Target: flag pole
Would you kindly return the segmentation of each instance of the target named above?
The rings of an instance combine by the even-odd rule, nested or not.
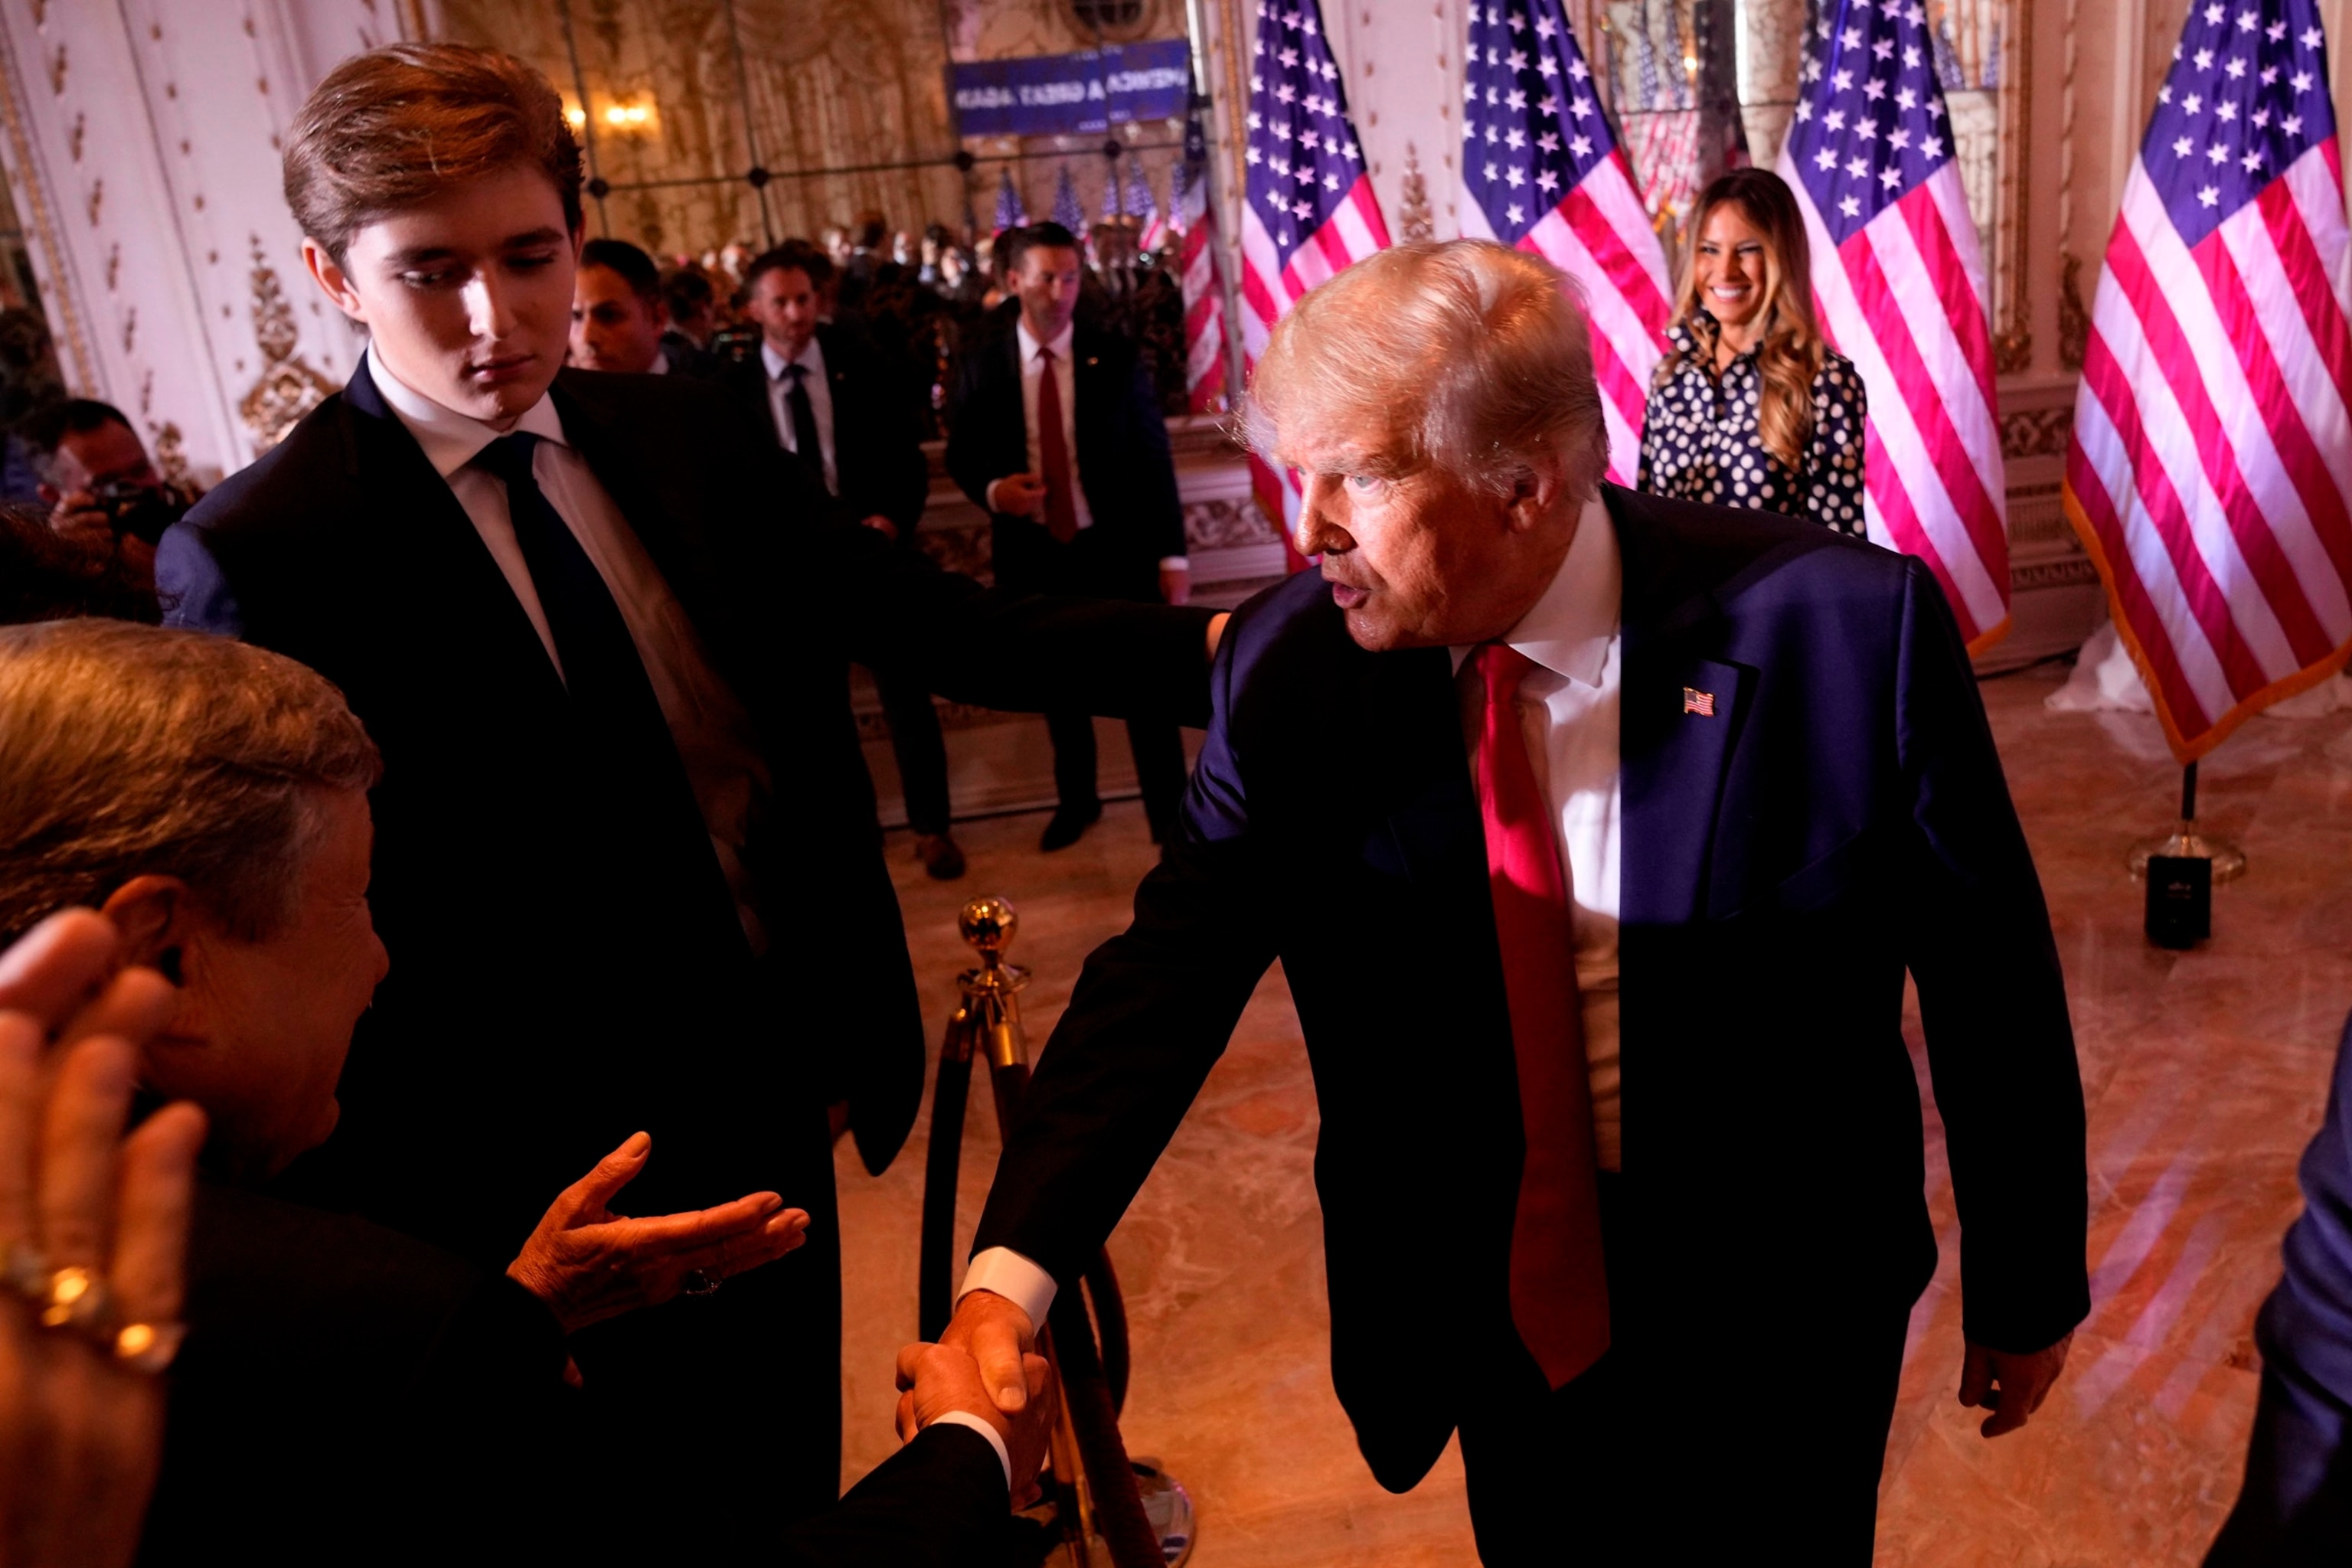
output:
[[[2211,862],[2211,882],[2217,885],[2243,876],[2247,866],[2245,854],[2234,842],[2201,832],[2197,822],[2197,791],[2199,764],[2192,761],[2184,765],[2179,821],[2171,833],[2138,843],[2132,849],[2128,863],[2134,879],[2145,878],[2150,858],[2206,858]]]

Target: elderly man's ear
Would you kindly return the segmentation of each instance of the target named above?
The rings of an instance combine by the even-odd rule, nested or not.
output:
[[[185,947],[196,932],[193,902],[184,881],[170,876],[142,875],[125,882],[108,898],[100,910],[121,934],[123,961],[154,969],[175,987],[185,985]]]

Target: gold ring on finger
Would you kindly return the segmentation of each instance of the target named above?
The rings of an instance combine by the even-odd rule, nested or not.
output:
[[[95,1323],[107,1311],[109,1293],[103,1278],[95,1269],[82,1266],[69,1266],[51,1270],[44,1286],[33,1298],[42,1325],[51,1328],[79,1328]]]

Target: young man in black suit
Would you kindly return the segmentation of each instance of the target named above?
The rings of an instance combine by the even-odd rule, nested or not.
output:
[[[839,1303],[829,1108],[877,1173],[893,1158],[919,1105],[925,1045],[912,974],[846,700],[846,661],[883,654],[930,668],[942,689],[1000,708],[1065,702],[1202,714],[1207,616],[986,595],[831,516],[831,502],[723,389],[682,379],[562,370],[582,222],[580,155],[550,84],[510,56],[448,46],[401,45],[347,59],[320,83],[286,138],[286,182],[313,280],[373,341],[351,383],[165,537],[158,568],[178,623],[242,637],[304,661],[339,685],[383,752],[371,900],[394,966],[359,1031],[342,1084],[343,1121],[310,1179],[317,1194],[494,1266],[548,1191],[636,1129],[659,1147],[636,1200],[649,1210],[698,1208],[714,1194],[773,1189],[813,1217],[798,1264],[585,1332],[574,1346],[591,1403],[634,1454],[610,1483],[746,1504],[696,1511],[691,1551],[721,1559],[771,1552],[785,1523],[832,1500],[838,1484]]]
[[[1307,479],[1298,543],[1323,563],[1253,599],[1222,641],[1212,722],[1173,852],[1139,889],[1132,927],[1090,956],[1011,1129],[947,1343],[970,1345],[1020,1405],[1016,1349],[1139,1190],[1269,964],[1282,962],[1314,1061],[1335,1386],[1375,1478],[1396,1491],[1416,1485],[1458,1429],[1477,1547],[1486,1564],[1871,1563],[1877,1490],[1912,1307],[1934,1274],[1917,1083],[1903,1034],[1906,971],[1916,982],[1962,1226],[1962,1403],[1993,1407],[1985,1436],[2021,1427],[2053,1384],[2087,1304],[2084,1106],[2059,962],[2039,883],[1949,608],[1921,563],[1772,514],[1673,502],[1601,485],[1608,451],[1586,321],[1552,267],[1487,241],[1386,249],[1307,295],[1277,326],[1253,385],[1253,439]]]
[[[1059,224],[1045,223],[1004,234],[996,247],[1003,275],[1021,303],[1017,318],[1002,334],[966,356],[950,405],[946,460],[956,483],[992,515],[993,570],[999,586],[1025,592],[1081,593],[1145,602],[1185,603],[1189,576],[1182,514],[1164,419],[1131,343],[1075,319],[1084,267],[1077,239]],[[1072,845],[1100,816],[1092,716],[1066,708],[1047,713],[1059,805],[1041,840],[1048,851]],[[1129,721],[1129,733],[1153,841],[1169,842],[1186,782],[1182,742],[1175,725],[1146,719]]]
[[[761,329],[759,354],[729,366],[724,378],[850,518],[914,553],[916,531],[928,499],[929,475],[913,400],[901,368],[855,330],[822,319],[834,266],[822,250],[805,241],[789,241],[754,258],[744,274],[745,311]],[[934,879],[951,879],[963,872],[963,856],[952,838],[945,746],[929,682],[899,663],[887,660],[872,670],[889,727],[918,858]]]

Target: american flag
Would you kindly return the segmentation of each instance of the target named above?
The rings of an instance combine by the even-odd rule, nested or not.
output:
[[[2343,667],[2352,645],[2352,307],[2344,192],[2322,31],[2314,0],[2241,0],[2193,6],[2126,184],[2095,297],[2063,488],[2068,515],[2104,574],[2117,632],[2136,658],[2174,751],[2186,763],[2212,749],[2245,717]]]
[[[1241,325],[1246,370],[1253,371],[1276,321],[1298,298],[1355,261],[1388,246],[1390,240],[1347,107],[1339,74],[1322,28],[1318,0],[1260,0],[1253,52],[1242,240]],[[1251,459],[1254,492],[1269,521],[1278,521],[1287,547],[1292,539],[1302,496],[1294,475],[1278,472],[1254,454]]]
[[[1224,292],[1208,180],[1208,150],[1200,113],[1207,100],[1196,96],[1186,124],[1183,163],[1177,176],[1175,197],[1181,235],[1181,274],[1185,312],[1189,407],[1195,414],[1222,412],[1227,407],[1228,380]]]
[[[1123,189],[1117,162],[1111,162],[1107,166],[1101,216],[1104,222],[1116,222],[1123,214]]]
[[[1168,230],[1150,180],[1139,157],[1130,153],[1124,206],[1126,214],[1138,219],[1139,226],[1139,249],[1147,254],[1157,250],[1167,237]]]
[[[1068,165],[1065,163],[1058,165],[1055,195],[1051,214],[1051,219],[1082,239],[1087,232],[1087,226]]]
[[[1001,181],[994,211],[992,232],[1000,235],[1011,228],[1025,226],[1027,223],[1025,208],[1008,167],[1001,172]]]
[[[1559,0],[1509,0],[1471,7],[1465,63],[1463,234],[1470,237],[1492,238],[1542,256],[1580,282],[1592,326],[1592,350],[1611,447],[1610,478],[1628,484],[1636,467],[1650,374],[1665,350],[1671,286],[1666,262]]]
[[[1812,251],[1812,283],[1828,337],[1861,371],[1870,407],[1864,443],[1864,512],[1872,541],[1922,558],[1943,589],[1972,652],[1990,645],[2008,629],[2009,585],[2004,468],[1999,441],[1984,270],[1957,162],[1943,90],[1934,72],[1934,43],[1920,0],[1824,0],[1802,70],[1802,87],[1779,165],[1804,213]]]

